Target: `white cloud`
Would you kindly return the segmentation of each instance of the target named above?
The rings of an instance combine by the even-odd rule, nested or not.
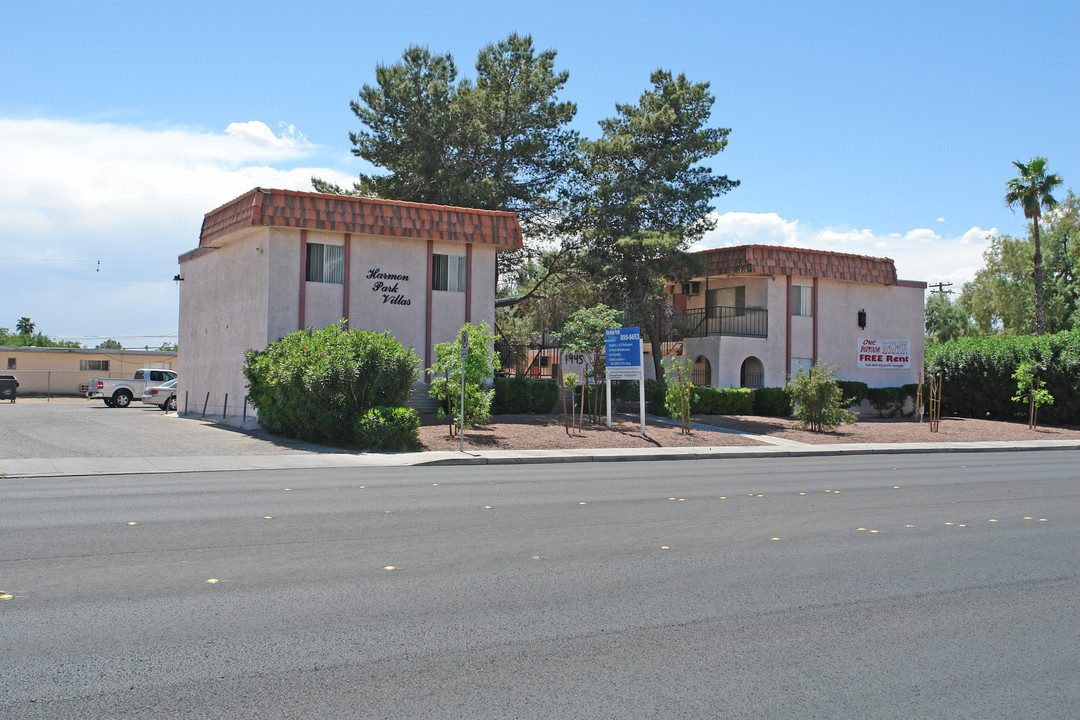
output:
[[[775,213],[728,212],[721,215],[713,214],[716,221],[716,227],[705,235],[700,242],[695,245],[695,249],[701,249],[746,244],[762,244],[795,246],[799,244],[798,222],[785,221]]]
[[[918,228],[909,231],[904,235],[905,239],[914,241],[927,242],[940,239],[941,236],[929,229],[923,228]]]
[[[997,232],[994,228],[986,231],[974,226],[960,237],[945,236],[924,227],[878,234],[871,229],[811,228],[797,220],[787,220],[775,213],[730,212],[715,216],[717,227],[691,248],[697,250],[743,244],[760,244],[794,246],[892,258],[902,279],[953,282],[958,286],[974,277],[975,272],[982,267],[982,249],[988,236]]]
[[[991,228],[988,230],[983,230],[976,225],[964,233],[960,238],[960,242],[965,245],[973,243],[978,244],[984,244],[991,235],[997,235],[997,228]]]
[[[160,261],[148,275],[93,273],[69,278],[43,270],[12,273],[6,270],[27,264],[0,260],[0,307],[19,316],[29,314],[47,335],[87,310],[95,317],[137,322],[132,307],[151,319],[162,318],[176,330],[176,288],[170,281],[178,254],[196,247],[203,214],[256,186],[309,191],[312,174],[348,187],[355,177],[311,161],[325,152],[307,141],[298,128],[282,124],[276,133],[261,121],[236,122],[219,132],[175,127],[151,128],[100,122],[0,118],[0,258],[111,260],[135,259]],[[136,288],[135,282],[147,282],[151,276],[164,278],[155,292],[139,286],[133,294],[146,302],[116,304],[116,285]],[[0,326],[14,321],[0,316]],[[83,332],[99,332],[83,325]],[[53,281],[42,291],[42,281]]]
[[[946,221],[944,217],[939,217],[935,220],[938,222],[944,222]]]

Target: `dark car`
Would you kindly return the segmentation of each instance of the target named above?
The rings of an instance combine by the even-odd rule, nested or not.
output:
[[[0,375],[0,400],[8,400],[13,404],[16,399],[16,391],[19,386],[17,379],[14,375]]]

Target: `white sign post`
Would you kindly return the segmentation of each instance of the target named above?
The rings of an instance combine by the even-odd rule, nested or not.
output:
[[[645,435],[645,396],[643,350],[641,341],[640,328],[622,328],[605,330],[605,378],[607,394],[607,426],[611,427],[611,401],[612,395],[611,380],[639,380],[640,429]]]

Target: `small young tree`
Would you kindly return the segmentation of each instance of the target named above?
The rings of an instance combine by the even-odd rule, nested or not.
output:
[[[622,312],[602,304],[594,307],[578,310],[569,317],[562,330],[556,337],[564,350],[571,352],[590,353],[593,364],[593,372],[589,373],[589,361],[586,359],[585,378],[592,378],[594,390],[589,393],[590,398],[599,398],[599,373],[595,372],[597,360],[605,346],[605,330],[610,329],[621,328]],[[594,402],[591,407],[594,422],[600,403]],[[586,394],[583,386],[583,400]]]
[[[577,374],[572,372],[566,372],[561,375],[561,379],[563,391],[564,417],[564,424],[566,424],[567,434],[570,434],[570,429],[576,426],[574,418],[575,414],[575,389],[579,380]],[[571,399],[569,415],[569,421],[567,421],[566,405],[565,398],[567,385],[571,391]]]
[[[1044,389],[1045,384],[1038,375],[1039,369],[1038,365],[1030,360],[1022,361],[1012,377],[1017,381],[1017,390],[1012,399],[1018,402],[1027,400],[1029,408],[1029,429],[1036,429],[1038,408],[1045,404],[1053,404],[1054,399],[1050,392]]]
[[[467,322],[459,331],[455,341],[435,345],[436,362],[428,371],[432,378],[429,394],[440,402],[439,417],[449,417],[451,437],[455,435],[456,426],[463,414],[463,424],[468,427],[489,421],[494,391],[489,385],[499,364],[499,354],[494,349],[494,337],[487,323],[476,325]],[[466,359],[461,356],[461,335],[468,335],[468,353]],[[462,374],[464,370],[465,404],[462,414]]]
[[[679,417],[681,421],[680,431],[684,434],[690,434],[690,406],[692,394],[693,382],[692,376],[693,362],[692,358],[687,355],[669,360],[665,368],[666,394],[665,398],[667,411],[671,417]]]
[[[827,363],[817,363],[807,372],[800,366],[785,388],[794,408],[794,414],[800,421],[797,426],[814,432],[831,431],[841,424],[851,424],[857,421],[856,415],[847,408],[851,401],[844,399],[841,389],[835,378],[837,366]]]

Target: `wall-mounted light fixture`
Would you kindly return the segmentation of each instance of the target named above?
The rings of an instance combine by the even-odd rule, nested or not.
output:
[[[857,314],[858,323],[859,329],[865,329],[867,321],[867,315],[865,309],[860,309]]]

